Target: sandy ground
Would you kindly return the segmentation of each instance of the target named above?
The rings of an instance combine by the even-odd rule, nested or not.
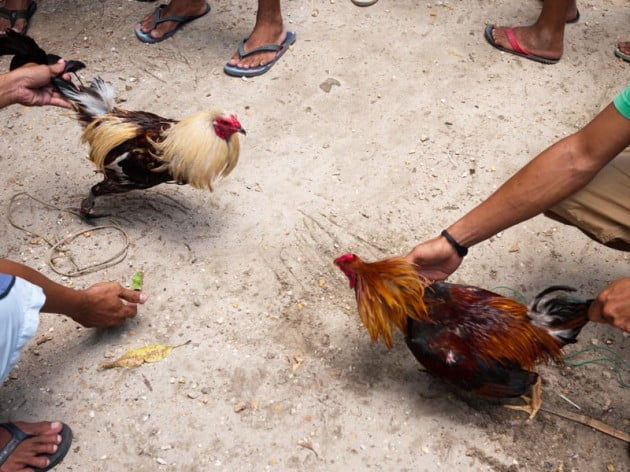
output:
[[[131,238],[125,261],[99,273],[67,280],[47,268],[48,247],[42,240],[12,228],[6,220],[11,196],[24,191],[62,208],[75,206],[97,180],[79,140],[80,128],[60,110],[11,107],[1,111],[0,178],[1,227],[0,254],[38,268],[53,279],[79,287],[110,278],[128,282],[135,271],[145,271],[145,289],[151,299],[123,329],[104,332],[83,329],[60,317],[43,315],[40,331],[0,393],[3,420],[59,419],[71,425],[77,438],[60,471],[357,470],[436,471],[628,471],[628,445],[586,427],[542,412],[533,422],[495,402],[468,397],[423,373],[398,336],[393,352],[371,343],[359,320],[346,280],[331,264],[334,256],[351,250],[369,259],[403,253],[448,225],[546,146],[583,125],[627,84],[630,66],[612,57],[613,42],[628,36],[629,12],[625,0],[597,0],[579,4],[583,20],[567,28],[565,57],[556,66],[544,66],[497,52],[484,42],[484,23],[534,20],[540,8],[539,1],[509,2],[382,0],[372,8],[358,9],[347,0],[284,0],[286,26],[297,32],[297,43],[266,76],[247,81],[224,76],[222,68],[241,38],[250,33],[256,2],[213,1],[213,12],[160,45],[143,45],[133,37],[132,25],[152,5],[133,1],[41,1],[30,32],[46,49],[87,62],[84,78],[101,75],[117,87],[124,106],[176,118],[214,105],[236,112],[249,133],[242,141],[241,163],[213,194],[170,185],[98,201],[99,210],[110,211]],[[474,248],[453,279],[489,288],[509,286],[530,296],[551,283],[571,284],[585,294],[595,294],[610,281],[628,274],[628,256],[599,246],[572,229],[539,217]],[[576,402],[585,414],[628,432],[630,397],[619,385],[612,366],[600,363],[578,367],[541,366],[547,407],[577,412],[560,394]],[[76,217],[21,198],[14,210],[15,221],[52,240],[86,228]],[[155,343],[175,344],[192,340],[163,361],[132,370],[98,370],[100,363],[129,349]],[[82,264],[105,260],[123,245],[120,233],[105,230],[71,243],[72,254]],[[570,352],[603,344],[627,359],[630,344],[620,331],[604,326],[588,326]]]

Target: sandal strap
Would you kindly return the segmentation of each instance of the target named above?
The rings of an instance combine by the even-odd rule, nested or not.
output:
[[[250,38],[246,38],[240,42],[238,48],[238,53],[241,59],[260,52],[277,52],[282,50],[283,46],[274,44],[263,45],[246,52],[244,49],[244,43]]]
[[[25,433],[21,430],[13,423],[2,423],[0,426],[11,434],[11,438],[9,441],[0,452],[0,465],[4,464],[8,459],[9,457],[20,444],[23,441],[32,436]]]
[[[161,23],[169,21],[172,21],[180,23],[185,23],[195,19],[199,18],[199,15],[182,16],[176,15],[169,16],[165,17],[160,17],[161,11],[169,5],[166,4],[162,4],[155,8],[153,15],[153,19],[154,25],[152,29],[154,29]]]
[[[18,10],[12,10],[5,7],[0,7],[0,16],[9,20],[11,27],[13,27],[18,19],[22,19],[29,20],[33,15],[36,9],[36,4],[33,2],[31,2],[26,9]]]

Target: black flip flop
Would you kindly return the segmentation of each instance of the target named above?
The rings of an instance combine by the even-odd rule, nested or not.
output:
[[[506,48],[498,44],[494,39],[492,33],[496,25],[487,25],[484,31],[484,36],[486,40],[490,45],[499,50],[514,55],[537,62],[545,64],[556,64],[561,59],[550,58],[536,55],[528,51],[521,46],[514,35],[512,28],[504,27],[504,31],[510,44],[513,49]]]
[[[73,436],[72,431],[68,425],[64,424],[60,434],[62,439],[56,452],[52,454],[41,454],[41,456],[47,457],[51,463],[45,468],[39,468],[33,470],[36,472],[45,472],[50,470],[57,465],[63,460],[70,448]],[[0,427],[8,431],[11,435],[11,439],[0,452],[0,466],[5,463],[14,450],[25,440],[34,436],[24,432],[13,423],[1,423]]]
[[[26,35],[28,31],[31,17],[33,16],[37,9],[37,5],[35,1],[32,1],[25,10],[11,10],[4,7],[0,7],[0,16],[9,20],[11,29],[13,27],[18,19],[26,19],[26,25],[23,31],[18,34]]]
[[[166,40],[172,36],[184,25],[205,15],[210,12],[211,8],[207,2],[205,11],[198,15],[186,16],[180,16],[176,15],[165,17],[160,17],[161,11],[169,5],[165,4],[162,4],[155,8],[153,15],[153,28],[146,33],[139,28],[140,22],[138,22],[137,26],[134,30],[136,37],[142,42],[152,44]],[[150,33],[161,23],[166,22],[167,21],[171,21],[179,23],[174,29],[157,38],[152,37]]]
[[[239,43],[238,50],[238,54],[241,59],[260,52],[275,52],[276,54],[271,61],[263,65],[251,68],[240,68],[227,63],[224,67],[224,72],[229,75],[237,77],[253,77],[261,75],[267,72],[282,56],[296,40],[296,33],[288,31],[284,40],[280,45],[273,44],[269,44],[258,47],[246,52],[244,49],[244,45],[248,38],[246,38]]]

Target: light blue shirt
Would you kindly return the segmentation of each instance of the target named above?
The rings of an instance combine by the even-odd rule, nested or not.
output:
[[[45,301],[45,296],[41,288],[21,278],[0,273],[0,382],[4,381],[19,359],[21,351],[29,340],[35,335],[39,321],[39,312]]]

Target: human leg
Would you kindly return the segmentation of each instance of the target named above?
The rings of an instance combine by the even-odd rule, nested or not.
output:
[[[0,34],[3,34],[6,30],[10,28],[19,33],[27,34],[28,24],[31,17],[35,12],[37,7],[36,3],[32,0],[6,0],[2,8],[0,8]]]
[[[262,51],[249,54],[254,49],[270,45],[289,46],[284,42],[287,38],[287,32],[284,28],[281,10],[280,0],[259,0],[255,26],[252,32],[243,44],[241,53],[236,52],[227,64],[227,66],[234,66],[239,69],[251,69],[266,65],[272,62],[277,56],[279,51]],[[243,57],[242,52],[248,53]]]
[[[148,42],[157,42],[171,36],[183,23],[183,20],[175,21],[158,21],[163,18],[172,17],[186,18],[186,22],[200,17],[209,12],[209,4],[204,0],[172,0],[164,7],[160,6],[155,9],[144,17],[135,27],[136,34],[141,41]]]
[[[544,2],[541,13],[534,24],[526,27],[492,27],[490,32],[491,38],[487,38],[491,44],[508,51],[516,51],[520,48],[526,54],[556,61],[562,56],[565,24],[569,15],[577,16],[577,9],[576,0],[552,0]]]
[[[545,215],[553,219],[576,227],[593,239],[609,247],[630,252],[630,148],[621,153],[603,169],[598,174],[585,188],[548,210]]]

